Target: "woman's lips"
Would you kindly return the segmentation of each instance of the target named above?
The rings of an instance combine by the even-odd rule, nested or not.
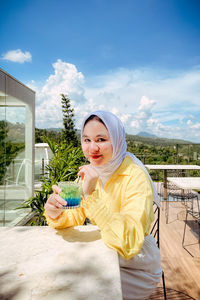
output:
[[[90,158],[95,159],[97,159],[103,156],[101,155],[90,155]]]

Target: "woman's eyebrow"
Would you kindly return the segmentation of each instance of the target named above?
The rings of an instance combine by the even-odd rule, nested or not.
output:
[[[99,134],[95,137],[107,137],[107,135],[103,134]]]
[[[107,139],[108,136],[104,134],[99,134],[94,137],[106,137]],[[84,133],[82,137],[89,137],[89,136],[85,134]]]

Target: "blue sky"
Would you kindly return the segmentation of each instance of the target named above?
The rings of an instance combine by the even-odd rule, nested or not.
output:
[[[36,126],[42,128],[62,126],[62,117],[59,94],[63,93],[68,94],[75,109],[77,128],[86,113],[99,109],[111,110],[121,118],[128,133],[136,134],[141,131],[147,131],[161,137],[180,138],[200,143],[200,13],[200,0],[190,0],[83,0],[76,0],[72,1],[64,0],[1,0],[0,34],[1,38],[0,49],[0,67],[36,91]]]

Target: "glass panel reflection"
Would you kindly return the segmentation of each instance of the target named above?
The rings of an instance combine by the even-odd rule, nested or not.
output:
[[[26,197],[25,172],[25,156],[24,152],[25,144],[25,106],[20,106],[22,107],[12,105],[6,107],[6,116],[5,120],[6,126],[6,148],[5,146],[6,170],[4,176],[3,181],[5,185],[5,203],[4,207],[5,211],[4,218],[4,224],[11,225],[13,221],[15,221],[24,213],[21,211],[16,209],[22,202]],[[20,101],[15,101],[18,106]]]
[[[33,196],[33,144],[34,128],[33,130],[34,106],[34,93],[26,87],[21,84],[0,69],[0,226],[13,226],[18,224],[29,212],[27,209],[19,210],[15,208],[21,206],[22,202]]]
[[[6,144],[7,128],[5,118],[5,95],[1,90],[0,97],[0,226],[1,226],[5,224],[5,181],[4,183],[6,168]]]

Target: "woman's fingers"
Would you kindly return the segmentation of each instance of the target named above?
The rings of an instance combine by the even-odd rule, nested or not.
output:
[[[56,207],[52,204],[48,202],[45,205],[45,211],[47,212],[48,216],[54,219],[60,216],[63,211],[63,208]]]
[[[57,185],[53,185],[52,188],[53,192],[57,194],[58,194],[62,191],[61,190]]]
[[[81,180],[82,179],[86,176],[94,177],[98,178],[98,175],[96,171],[92,166],[93,165],[84,165],[80,167],[79,168],[78,176],[81,176]]]
[[[66,202],[63,198],[56,194],[55,196],[55,200],[61,204],[64,205],[66,205]]]
[[[47,203],[52,204],[50,205],[54,207],[55,208],[62,208],[64,204],[65,206],[67,203],[63,198],[58,195],[61,191],[61,189],[56,185],[54,185],[52,186],[53,194],[50,195],[47,201]]]
[[[44,207],[46,212],[47,212],[49,216],[53,218],[57,218],[63,211],[63,205],[66,205],[67,203],[64,199],[57,194],[57,191],[58,193],[60,189],[56,186],[54,186],[53,189],[56,192],[52,194],[51,194],[48,199]]]
[[[67,203],[64,199],[57,194],[54,194],[54,193],[50,195],[45,205],[45,210],[49,209],[53,210],[58,209],[62,209]]]
[[[57,194],[51,194],[49,198],[49,202],[56,206],[58,206],[59,203],[61,206],[66,205],[66,201],[61,197]]]
[[[79,175],[81,178],[82,181],[84,178],[84,174],[85,174],[84,170],[84,166],[83,166],[79,167],[78,177]]]
[[[56,206],[50,203],[46,203],[45,206],[45,210],[49,210],[53,211],[57,210],[56,211],[58,210],[62,211],[63,210],[63,206],[61,204],[61,207]]]
[[[82,180],[84,177],[83,188],[83,194],[85,198],[88,195],[92,194],[92,193],[95,189],[98,178],[99,177],[98,174],[94,168],[90,165],[84,165],[79,168],[78,176],[81,176]]]

